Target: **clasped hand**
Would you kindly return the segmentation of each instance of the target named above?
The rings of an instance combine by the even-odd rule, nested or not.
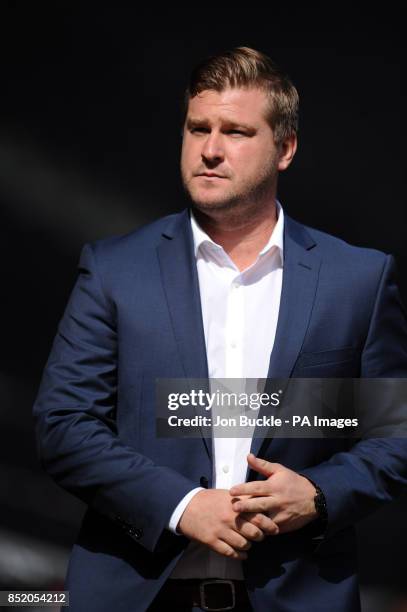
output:
[[[218,553],[231,558],[243,560],[247,558],[247,553],[253,541],[261,541],[267,536],[292,531],[302,527],[317,517],[314,504],[315,488],[306,478],[279,464],[267,462],[249,453],[248,462],[250,468],[265,476],[265,480],[253,481],[233,486],[229,491],[221,489],[211,489],[198,492],[188,504],[178,524],[178,529],[182,534],[207,546]]]

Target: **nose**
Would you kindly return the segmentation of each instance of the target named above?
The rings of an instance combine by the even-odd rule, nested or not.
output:
[[[201,154],[204,161],[207,165],[216,165],[224,160],[224,151],[222,141],[222,137],[219,133],[211,132],[207,137],[204,142]]]

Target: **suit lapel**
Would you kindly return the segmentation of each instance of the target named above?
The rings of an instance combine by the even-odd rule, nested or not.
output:
[[[163,284],[179,354],[186,379],[208,379],[208,369],[200,297],[199,284],[194,252],[193,240],[188,211],[186,210],[179,215],[174,216],[163,233],[157,250]],[[212,453],[211,439],[203,438],[209,457]]]
[[[289,378],[292,372],[303,343],[310,319],[317,288],[321,262],[314,250],[315,242],[303,226],[286,216],[285,217],[284,244],[284,265],[282,289],[277,327],[275,340],[269,363],[268,378]],[[254,438],[250,451],[257,455],[262,453],[270,442],[270,438]]]

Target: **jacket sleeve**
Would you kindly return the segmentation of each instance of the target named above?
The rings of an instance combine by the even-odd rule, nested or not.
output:
[[[328,522],[325,536],[327,537],[347,527],[376,509],[384,502],[390,501],[407,489],[407,437],[395,437],[363,439],[356,443],[349,451],[335,454],[328,461],[300,471],[321,487],[326,499],[328,512]],[[405,312],[401,302],[396,282],[394,261],[391,256],[386,256],[381,274],[368,332],[361,360],[361,378],[407,378],[407,325]]]
[[[45,469],[59,485],[91,506],[95,510],[120,524],[131,537],[150,550],[154,549],[177,504],[196,484],[168,467],[157,465],[120,440],[111,416],[116,406],[117,376],[117,338],[115,305],[106,295],[97,269],[94,248],[85,244],[79,262],[79,275],[59,326],[43,376],[34,408],[38,446],[41,461]]]

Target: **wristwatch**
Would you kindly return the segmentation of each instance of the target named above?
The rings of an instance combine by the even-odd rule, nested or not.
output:
[[[328,518],[327,506],[325,497],[320,487],[314,483],[312,483],[316,489],[316,493],[314,497],[314,502],[316,511],[320,520],[326,522]]]
[[[322,523],[326,523],[328,519],[328,514],[326,500],[322,490],[316,483],[307,476],[303,474],[299,474],[304,477],[315,487],[316,491],[314,498],[314,502],[316,513],[317,511],[318,518]]]

